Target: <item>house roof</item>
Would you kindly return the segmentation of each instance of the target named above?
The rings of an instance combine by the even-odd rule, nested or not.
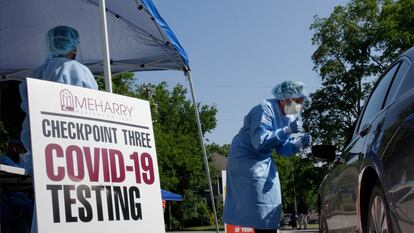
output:
[[[220,154],[215,152],[215,153],[210,154],[211,162],[212,160],[212,165],[219,171],[226,170],[227,164],[227,158],[224,156]]]

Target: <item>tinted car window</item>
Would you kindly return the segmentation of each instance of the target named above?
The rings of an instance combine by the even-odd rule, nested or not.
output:
[[[400,67],[399,67],[396,75],[395,76],[389,92],[387,98],[385,105],[386,106],[391,103],[394,99],[399,97],[400,96],[408,90],[405,86],[405,85],[409,85],[409,87],[413,87],[413,81],[408,78],[404,79],[404,78],[410,65],[410,64],[407,60],[403,60],[401,63]],[[401,87],[400,85],[403,81],[404,80],[404,83]],[[399,90],[398,92],[396,91]]]
[[[376,86],[370,97],[365,109],[361,120],[359,126],[359,131],[361,130],[363,126],[369,123],[373,120],[373,116],[374,118],[382,108],[382,104],[384,103],[385,96],[386,96],[389,85],[398,67],[398,64],[396,64],[386,73]]]

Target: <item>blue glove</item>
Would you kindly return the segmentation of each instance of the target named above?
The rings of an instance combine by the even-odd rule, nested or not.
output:
[[[293,121],[289,122],[289,124],[288,126],[284,128],[284,132],[287,134],[295,133],[299,133],[303,131],[303,123],[300,117],[298,117]]]
[[[304,134],[303,136],[297,139],[293,142],[298,148],[303,149],[304,149],[311,146],[312,142],[312,136],[309,134]]]

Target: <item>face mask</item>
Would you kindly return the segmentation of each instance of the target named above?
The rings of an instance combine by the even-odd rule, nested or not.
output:
[[[299,113],[302,107],[302,105],[297,103],[293,101],[289,103],[284,106],[284,111],[286,115],[290,115]]]

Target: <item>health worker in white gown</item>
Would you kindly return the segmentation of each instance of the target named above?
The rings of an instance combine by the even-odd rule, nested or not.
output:
[[[75,60],[78,51],[79,39],[79,34],[76,29],[66,26],[58,26],[49,30],[46,35],[47,47],[49,54],[44,63],[34,71],[31,78],[35,78],[43,80],[83,87],[97,90],[98,86],[94,77],[88,68]],[[30,134],[30,128],[28,110],[28,106],[27,85],[25,80],[19,86],[20,93],[22,101],[21,106],[22,110],[27,114],[23,122],[20,138],[27,152],[22,158],[22,163],[27,171],[32,175],[32,160]],[[31,233],[37,232],[36,219],[36,214],[34,214]]]

